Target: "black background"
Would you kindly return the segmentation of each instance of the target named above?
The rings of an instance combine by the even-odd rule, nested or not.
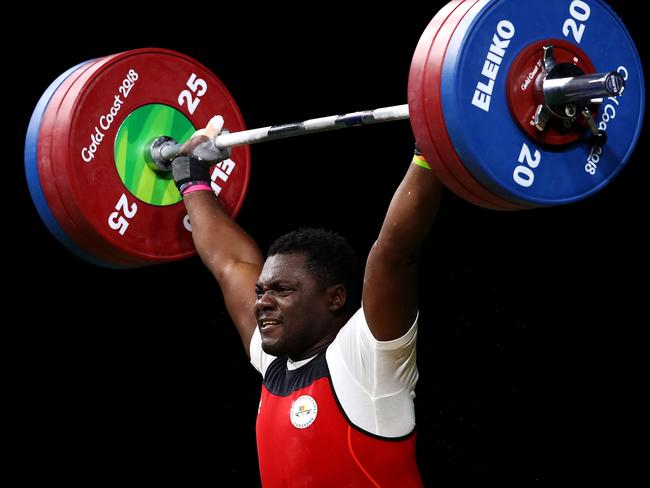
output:
[[[3,276],[12,290],[6,298],[7,366],[11,425],[19,435],[9,445],[25,481],[40,478],[90,486],[107,481],[256,486],[258,482],[254,429],[260,378],[248,363],[224,308],[218,287],[198,259],[130,271],[111,271],[84,263],[64,249],[46,230],[30,201],[22,161],[23,139],[32,109],[50,82],[66,69],[84,60],[138,47],[155,46],[178,50],[202,62],[222,79],[237,101],[249,128],[405,102],[409,62],[420,34],[444,2],[401,2],[397,5],[349,11],[351,5],[305,4],[297,7],[191,6],[180,14],[157,7],[135,14],[119,3],[98,14],[84,13],[80,21],[59,20],[60,13],[40,11],[27,33],[42,47],[36,50],[16,50],[4,79],[18,96],[6,96],[13,113],[10,131],[11,205],[5,208],[5,242],[10,244]],[[418,454],[426,486],[446,486],[493,481],[521,484],[625,477],[641,460],[633,439],[640,434],[640,390],[648,388],[640,373],[647,258],[645,199],[647,143],[642,135],[634,155],[618,178],[593,198],[567,207],[512,213],[475,208],[447,191],[423,255],[421,271],[420,381],[417,388]],[[363,258],[375,238],[391,196],[410,160],[413,142],[408,121],[382,125],[252,146],[253,172],[248,198],[238,220],[265,249],[276,236],[302,225],[323,226],[345,234]],[[643,40],[637,2],[611,1],[640,47]]]

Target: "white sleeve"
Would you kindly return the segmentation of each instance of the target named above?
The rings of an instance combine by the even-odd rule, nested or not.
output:
[[[417,317],[410,329],[401,337],[391,341],[378,341],[372,334],[369,328],[362,309],[360,309],[341,330],[327,352],[327,359],[334,388],[339,401],[350,421],[357,426],[376,435],[387,437],[398,437],[410,433],[416,424],[413,403],[415,385],[418,378],[416,360]]]
[[[263,378],[268,367],[276,357],[266,353],[262,350],[261,335],[257,326],[251,339],[249,350],[251,363],[262,375]]]

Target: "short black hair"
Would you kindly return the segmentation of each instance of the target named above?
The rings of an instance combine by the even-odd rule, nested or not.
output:
[[[279,254],[302,254],[306,256],[307,269],[313,274],[319,284],[324,288],[341,282],[346,287],[347,297],[344,309],[349,312],[356,311],[359,305],[359,276],[357,260],[354,251],[345,238],[334,232],[320,228],[301,228],[281,236],[272,243],[267,253],[267,257]]]

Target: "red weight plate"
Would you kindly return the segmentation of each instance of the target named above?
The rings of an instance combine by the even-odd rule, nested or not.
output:
[[[116,267],[132,267],[138,264],[112,249],[108,249],[94,235],[87,232],[73,221],[64,204],[66,198],[57,187],[55,175],[64,168],[58,167],[52,167],[51,152],[53,132],[57,115],[61,104],[71,87],[77,79],[103,59],[98,59],[84,65],[67,78],[56,91],[53,95],[42,118],[39,130],[38,145],[38,165],[39,177],[43,191],[49,207],[57,222],[66,235],[72,239],[77,246],[108,265]]]
[[[449,138],[442,112],[442,101],[440,97],[440,83],[443,64],[449,42],[456,28],[463,19],[480,0],[461,0],[449,4],[439,12],[427,28],[416,48],[410,70],[408,95],[412,128],[418,143],[424,145],[421,149],[427,160],[432,159],[436,172],[446,186],[462,198],[476,205],[496,210],[517,210],[527,208],[502,199],[478,183],[461,162]],[[444,15],[444,19],[437,18]]]
[[[419,149],[425,157],[432,169],[445,185],[455,193],[474,204],[485,207],[486,203],[470,194],[465,196],[465,190],[448,170],[444,164],[435,143],[434,139],[430,137],[427,128],[426,114],[424,110],[424,103],[429,92],[422,86],[427,58],[434,41],[441,27],[453,12],[454,13],[466,0],[452,0],[439,11],[427,26],[419,41],[413,56],[409,74],[408,91],[409,117]]]
[[[579,140],[584,136],[578,131],[574,130],[561,132],[550,123],[544,131],[537,130],[531,122],[537,107],[541,102],[540,97],[535,91],[536,81],[542,74],[543,50],[545,46],[552,45],[555,59],[558,64],[567,63],[576,65],[583,72],[587,74],[596,72],[596,68],[588,57],[579,47],[561,39],[548,39],[535,42],[523,49],[511,64],[506,83],[508,104],[513,116],[520,126],[529,137],[541,143],[555,145],[565,145]],[[592,115],[596,120],[596,115],[592,109]]]
[[[66,207],[75,222],[103,241],[107,247],[145,264],[181,259],[195,254],[190,231],[186,228],[185,209],[181,202],[161,204],[148,201],[139,192],[137,197],[128,189],[118,171],[114,155],[117,149],[115,143],[118,131],[128,116],[138,110],[149,106],[164,107],[183,115],[194,128],[203,127],[214,114],[222,114],[230,131],[245,130],[242,117],[234,101],[222,83],[202,65],[182,54],[162,49],[142,49],[114,55],[104,63],[97,63],[76,80],[61,104],[52,139],[52,160],[64,169],[56,173],[56,185],[64,196]],[[242,206],[249,178],[250,160],[248,147],[233,148],[231,159],[213,169],[213,177],[221,189],[219,197],[233,218]],[[139,168],[136,180],[146,181],[151,170]],[[134,179],[127,160],[126,179]],[[134,131],[133,123],[128,127]],[[152,191],[159,181],[152,185]]]
[[[50,184],[54,186],[60,207],[60,217],[67,233],[73,235],[77,243],[86,250],[119,268],[130,268],[150,265],[151,261],[128,253],[112,245],[104,239],[84,220],[78,218],[79,208],[70,191],[68,184],[69,175],[67,161],[52,154],[57,143],[62,136],[60,132],[61,126],[66,124],[70,114],[65,106],[66,100],[79,96],[76,83],[84,76],[90,76],[105,65],[117,55],[111,55],[97,60],[87,66],[87,69],[77,75],[57,93],[57,103],[52,104],[52,109],[47,111],[43,119],[43,123],[39,140],[39,149],[41,145],[40,141],[51,141],[47,146],[47,151],[38,151],[43,157],[39,156],[39,163]]]

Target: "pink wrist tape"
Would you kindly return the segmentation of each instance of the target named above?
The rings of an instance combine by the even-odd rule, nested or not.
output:
[[[184,196],[188,194],[189,193],[197,191],[213,191],[211,187],[205,184],[196,184],[198,185],[193,185],[184,190],[182,194]]]

